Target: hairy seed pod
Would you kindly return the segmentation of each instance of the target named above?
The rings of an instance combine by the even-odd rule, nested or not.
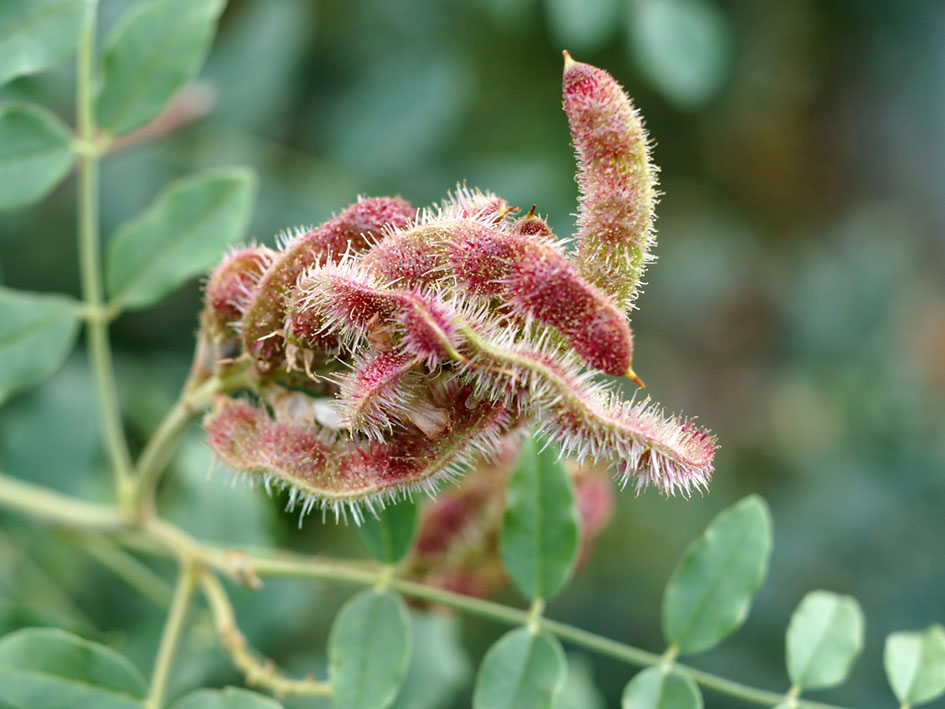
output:
[[[217,338],[235,334],[234,324],[239,322],[253,290],[265,271],[271,264],[275,255],[273,250],[260,246],[249,246],[230,252],[211,274],[207,281],[204,297],[206,306],[206,324]]]
[[[706,488],[712,473],[716,439],[687,419],[665,418],[658,406],[648,401],[624,402],[606,385],[595,382],[587,372],[582,372],[575,358],[549,347],[523,340],[514,334],[485,341],[469,330],[460,330],[471,356],[460,367],[462,379],[471,383],[478,399],[505,401],[510,405],[524,405],[536,427],[559,445],[563,451],[580,462],[586,459],[612,463],[622,486],[633,477],[638,491],[652,484],[664,494],[690,494],[692,490]],[[522,400],[521,392],[529,394]]]
[[[633,302],[654,241],[652,225],[657,184],[641,119],[620,86],[605,71],[573,61],[565,54],[564,103],[577,155],[580,202],[576,254],[572,257],[533,207],[523,216],[497,195],[460,186],[446,200],[418,213],[400,198],[362,200],[325,224],[282,241],[279,253],[262,250],[231,255],[209,278],[198,354],[201,375],[242,366],[240,352],[255,361],[258,375],[283,364],[306,373],[249,377],[255,403],[220,397],[205,420],[208,439],[220,458],[247,478],[290,489],[289,506],[301,503],[303,514],[315,505],[360,520],[362,504],[370,510],[416,490],[431,490],[482,453],[493,453],[524,426],[534,427],[577,461],[609,465],[623,486],[632,481],[638,491],[652,484],[666,495],[706,488],[713,470],[715,438],[686,418],[667,417],[655,402],[621,399],[613,382],[599,380],[598,372],[635,378],[632,368],[633,338],[626,315]],[[487,522],[488,550],[475,565],[447,565],[432,582],[479,591],[504,575],[496,550],[498,523]],[[594,530],[610,516],[610,487],[590,478],[579,497],[584,528]],[[466,545],[465,532],[481,530],[467,513],[455,542]],[[457,522],[456,510],[444,509],[442,524]]]
[[[418,359],[415,355],[384,351],[375,351],[366,356],[356,355],[351,365],[351,371],[337,378],[339,410],[343,424],[352,431],[380,441],[392,431],[396,424],[410,422],[413,410],[420,412],[424,410],[418,403],[423,397],[422,390],[427,385],[417,368]],[[437,435],[448,423],[448,417],[443,413],[439,425],[426,426],[428,417],[419,417],[429,435]]]
[[[442,245],[450,239],[450,221],[422,221],[408,225],[402,229],[390,232],[364,256],[364,266],[381,281],[395,285],[400,288],[425,289],[432,287],[442,278],[442,268],[443,260]]]
[[[392,282],[399,288],[429,289],[455,283],[461,291],[473,296],[501,299],[513,314],[525,321],[533,320],[557,329],[588,365],[605,373],[637,379],[632,370],[633,337],[625,316],[602,291],[586,281],[551,239],[551,233],[544,221],[531,212],[514,224],[509,232],[499,229],[489,220],[427,216],[423,222],[390,233],[364,257],[365,267],[379,280]]]
[[[403,287],[414,288],[430,288],[443,278],[443,247],[451,241],[456,231],[461,230],[466,223],[477,223],[499,229],[507,226],[504,218],[513,211],[505,200],[492,193],[468,188],[464,185],[458,185],[454,193],[437,208],[422,211],[417,220],[401,228],[392,228],[364,257],[364,264],[381,280]]]
[[[586,281],[564,255],[549,241],[542,241],[530,235],[504,233],[475,222],[464,222],[447,248],[447,270],[456,280],[460,288],[474,295],[500,297],[513,312],[526,320],[533,320],[557,329],[587,365],[608,374],[636,377],[632,371],[633,338],[626,317],[601,290]]]
[[[397,348],[426,360],[429,370],[452,357],[457,343],[454,332],[456,316],[446,304],[437,301],[434,296],[407,289],[385,288],[364,268],[347,259],[341,263],[309,269],[299,280],[298,286],[303,298],[301,309],[313,311],[326,322],[323,332],[344,334],[348,348],[368,338],[377,326],[390,326],[397,337]]]
[[[634,300],[643,271],[652,257],[650,253],[655,241],[653,222],[656,199],[656,168],[650,163],[648,138],[641,117],[622,88],[609,73],[596,67],[575,61],[565,52],[563,83],[564,108],[568,118],[577,158],[580,194],[578,224],[578,268],[582,275],[614,298],[620,307],[629,308]]]
[[[484,192],[477,188],[470,189],[464,184],[458,184],[454,192],[440,204],[438,215],[441,219],[472,218],[489,223],[497,224],[501,222],[516,209],[509,206],[507,201],[491,192]]]
[[[307,267],[337,261],[346,253],[365,251],[387,226],[398,227],[407,224],[414,215],[414,208],[402,199],[381,197],[361,200],[319,227],[286,239],[279,256],[261,279],[243,316],[242,325],[244,347],[256,361],[260,369],[266,370],[282,360],[284,353],[284,341],[276,336],[284,326],[286,301],[298,277]]]
[[[301,503],[303,514],[317,504],[341,517],[350,512],[357,523],[362,519],[362,504],[372,510],[416,491],[433,492],[441,481],[453,478],[477,456],[494,450],[498,437],[507,431],[511,421],[502,407],[484,401],[471,409],[464,405],[466,398],[461,390],[452,387],[443,390],[432,402],[447,409],[456,425],[432,439],[419,430],[398,430],[381,442],[334,439],[313,423],[271,419],[268,413],[244,401],[219,396],[204,421],[208,441],[217,455],[232,469],[254,476],[261,476],[268,486],[290,488],[289,507]]]

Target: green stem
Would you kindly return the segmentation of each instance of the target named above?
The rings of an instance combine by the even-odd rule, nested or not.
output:
[[[278,696],[294,695],[331,696],[332,690],[330,682],[316,680],[312,678],[296,679],[286,677],[277,671],[271,661],[260,660],[248,646],[244,637],[237,626],[234,609],[220,581],[213,573],[204,572],[201,577],[201,585],[212,612],[221,643],[238,669],[245,675],[248,685],[265,687]]]
[[[172,524],[154,517],[137,527],[131,526],[117,508],[82,502],[0,474],[0,504],[60,524],[117,533],[116,540],[145,552],[176,556],[217,569],[247,585],[258,586],[257,576],[295,578],[310,578],[373,587],[383,582],[390,588],[406,595],[514,626],[527,626],[533,615],[530,611],[463,595],[396,577],[387,580],[385,568],[354,562],[331,561],[274,551],[243,551],[223,546],[203,544]],[[755,704],[773,706],[785,700],[786,695],[755,688],[677,663],[667,656],[649,652],[560,622],[540,617],[535,621],[539,627],[573,644],[633,665],[647,667],[665,665],[688,677],[705,688]],[[799,699],[795,705],[800,709],[843,709],[836,705]],[[211,597],[220,595],[211,590]],[[120,533],[134,531],[130,536]]]
[[[537,633],[541,627],[542,616],[544,611],[545,603],[543,599],[539,597],[534,599],[528,612],[526,625],[531,633]]]
[[[389,587],[405,595],[451,607],[469,614],[476,615],[512,625],[527,625],[532,618],[531,612],[397,578],[389,581]],[[297,577],[301,576],[366,585],[375,585],[381,572],[351,566],[336,562],[305,559],[272,558],[251,556],[252,569],[261,576]],[[563,623],[539,617],[536,621],[539,627],[571,643],[637,666],[661,666],[665,657]],[[755,688],[674,662],[669,666],[677,672],[687,676],[705,688],[760,705],[773,706],[783,701],[786,695]],[[798,701],[797,706],[801,709],[843,709],[835,705],[811,701]]]
[[[172,591],[168,583],[160,576],[109,538],[96,534],[82,539],[79,546],[103,566],[162,609],[167,607],[172,598]]]
[[[101,315],[104,310],[101,264],[98,191],[99,171],[99,152],[93,146],[95,131],[93,84],[93,67],[95,36],[95,24],[93,16],[78,48],[77,69],[77,98],[76,111],[78,139],[85,146],[78,156],[77,216],[78,224],[78,247],[83,300],[91,312]],[[130,501],[133,486],[131,459],[122,427],[108,335],[106,317],[95,316],[86,319],[87,346],[98,398],[105,441],[120,502],[124,504]]]
[[[148,694],[145,704],[145,709],[159,709],[163,707],[168,678],[195,587],[196,571],[193,560],[183,560],[175,589],[171,606],[162,635],[159,649],[155,662]]]
[[[0,473],[0,505],[51,523],[87,530],[96,530],[110,532],[126,530],[128,526],[126,519],[119,509],[114,506],[85,502],[39,486],[16,479]]]
[[[206,406],[213,395],[227,388],[232,383],[218,377],[212,377],[188,394],[182,396],[169,411],[144,448],[136,464],[137,491],[135,505],[140,518],[151,515],[154,509],[154,497],[160,477],[172,454],[177,441],[190,423]]]

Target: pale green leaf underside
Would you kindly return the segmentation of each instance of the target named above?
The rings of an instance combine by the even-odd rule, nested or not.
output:
[[[904,704],[915,705],[930,701],[945,693],[945,626],[934,625],[921,632],[903,632],[891,634],[887,639],[884,654],[884,663],[888,680],[898,700]]]
[[[666,587],[663,600],[663,627],[667,642],[676,645],[681,653],[692,653],[712,647],[736,629],[747,616],[753,596],[765,576],[772,543],[770,514],[764,501],[756,496],[749,496],[721,513],[710,525],[704,534],[688,548]]]
[[[0,5],[0,86],[13,78],[42,71],[55,65],[74,50],[87,26],[94,7],[94,0],[1,0]]]
[[[622,696],[621,709],[702,709],[703,701],[700,691],[691,679],[674,672],[664,673],[660,668],[652,667],[641,672],[628,683]]]
[[[66,297],[32,293],[0,288],[0,403],[16,391],[26,388],[43,379],[57,369],[71,350],[77,334],[79,321],[77,303]]]
[[[550,446],[538,454],[533,438],[526,436],[506,493],[506,506],[501,534],[500,550],[503,562],[517,588],[529,598],[550,598],[560,590],[568,580],[577,554],[579,542],[578,516],[571,480],[562,462],[558,460],[557,451]]]
[[[56,116],[38,107],[18,104],[0,105],[0,209],[22,206],[40,199],[55,187],[68,172],[74,160],[69,129]]]
[[[845,680],[852,665],[863,649],[864,619],[859,604],[854,598],[823,591],[814,591],[805,596],[792,616],[786,635],[786,652],[788,671],[792,683],[804,689],[824,688],[839,685]]]
[[[57,629],[26,629],[0,638],[0,704],[18,709],[31,709],[54,706],[58,709],[140,709],[145,690],[144,680],[134,666],[115,651]]]
[[[507,633],[486,653],[478,673],[473,696],[473,706],[477,709],[551,709],[557,695],[563,687],[566,677],[566,663],[564,654],[557,640],[545,632],[533,633],[524,627]]]
[[[384,709],[392,704],[406,675],[411,649],[411,636],[407,612],[401,597],[389,592],[366,591],[361,593],[343,606],[332,627],[328,645],[330,679],[336,709]]]
[[[196,75],[203,63],[212,41],[217,19],[224,6],[223,0],[153,0],[145,4],[131,9],[106,42],[103,59],[101,88],[96,105],[98,120],[104,130],[113,134],[122,134],[141,126],[157,115],[174,94]]]
[[[273,699],[257,693],[233,687],[228,687],[221,690],[212,690],[206,689],[194,691],[179,699],[171,705],[171,709],[281,709],[282,705]]]
[[[357,531],[366,549],[375,559],[384,563],[395,563],[401,560],[409,550],[416,532],[417,506],[412,500],[403,500],[378,511],[377,519],[370,515],[357,527]]]
[[[111,297],[127,307],[142,307],[155,303],[190,278],[204,271],[218,259],[226,246],[243,236],[249,219],[255,188],[255,179],[250,171],[243,169],[221,169],[207,171],[175,182],[168,186],[147,210],[124,225],[109,244],[106,262],[107,289]]]

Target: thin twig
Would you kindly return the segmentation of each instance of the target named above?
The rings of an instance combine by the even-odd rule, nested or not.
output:
[[[331,684],[326,681],[319,681],[312,678],[295,679],[287,677],[277,671],[272,660],[260,660],[247,645],[245,637],[238,628],[233,607],[219,579],[211,572],[204,571],[201,576],[201,585],[211,609],[222,646],[230,656],[235,666],[244,674],[248,685],[264,687],[280,698],[289,695],[331,696],[332,692]]]
[[[99,534],[90,534],[81,539],[79,546],[103,566],[160,608],[166,608],[171,601],[173,593],[170,585],[160,576],[109,538]]]
[[[97,312],[103,308],[103,295],[98,192],[100,151],[95,147],[94,82],[93,72],[95,39],[95,22],[92,18],[78,48],[76,107],[78,140],[84,147],[78,155],[77,213],[79,262],[83,301],[89,309]],[[122,426],[106,320],[98,317],[86,319],[87,344],[90,362],[97,393],[105,442],[114,476],[119,501],[124,505],[130,501],[133,484],[131,477],[132,463]]]
[[[194,591],[197,571],[193,560],[181,559],[181,566],[170,609],[164,628],[152,675],[147,698],[145,704],[145,709],[162,709],[170,672]]]
[[[0,505],[55,522],[81,528],[89,526],[116,533],[116,540],[145,552],[191,560],[226,574],[237,581],[253,587],[260,585],[260,577],[309,578],[374,587],[384,579],[385,567],[356,561],[326,560],[278,551],[254,550],[250,552],[224,546],[201,543],[176,526],[156,517],[137,527],[125,521],[118,509],[82,502],[0,474]],[[514,626],[528,625],[529,611],[471,597],[403,579],[392,578],[387,581],[390,588],[404,594]],[[538,621],[539,627],[571,643],[636,666],[661,666],[666,663],[663,656],[562,623],[542,617]],[[755,688],[672,661],[669,666],[707,689],[760,705],[773,706],[785,700],[786,695]],[[797,709],[844,709],[836,705],[807,700],[797,700]],[[268,667],[251,655],[244,645],[239,661],[268,673]],[[220,597],[211,590],[207,599],[219,601]],[[226,611],[226,606],[218,604],[213,614]],[[120,522],[111,526],[104,525],[106,519]],[[220,636],[232,644],[235,636],[226,638]],[[205,593],[209,587],[202,582]]]

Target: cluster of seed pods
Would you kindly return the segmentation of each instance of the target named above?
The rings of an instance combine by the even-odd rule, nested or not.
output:
[[[290,506],[315,507],[359,520],[364,513],[420,489],[429,492],[532,426],[571,458],[611,466],[620,483],[686,494],[709,484],[715,443],[711,435],[688,420],[667,416],[647,399],[622,400],[617,391],[617,376],[640,382],[632,367],[633,337],[627,318],[654,242],[655,175],[641,118],[618,83],[607,72],[565,56],[564,103],[577,156],[580,194],[576,248],[572,253],[533,208],[523,215],[498,196],[461,186],[439,206],[418,210],[400,198],[363,198],[321,226],[284,235],[277,249],[253,246],[230,253],[209,277],[201,328],[219,368],[247,359],[258,383],[250,397],[220,396],[204,422],[211,447],[226,464],[252,479],[290,489]]]

